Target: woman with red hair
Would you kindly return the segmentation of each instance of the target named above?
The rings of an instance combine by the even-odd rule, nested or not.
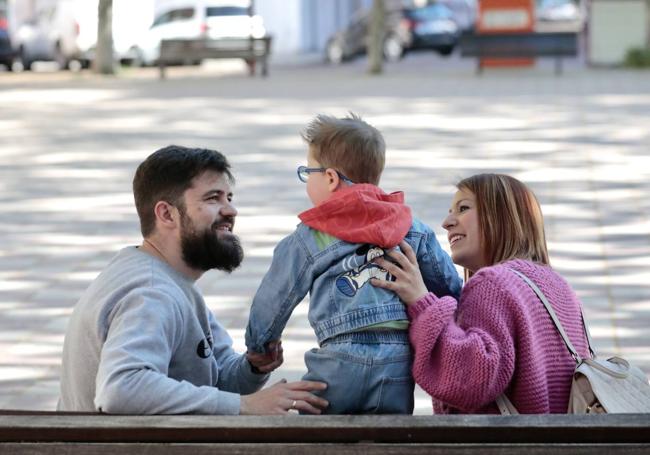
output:
[[[382,258],[375,261],[395,276],[395,281],[372,280],[374,285],[395,291],[407,306],[410,320],[410,340],[415,353],[413,371],[416,382],[432,396],[434,413],[499,413],[496,400],[505,396],[520,413],[566,413],[575,363],[541,301],[520,275],[524,275],[539,287],[549,301],[575,348],[582,357],[589,357],[589,349],[583,325],[580,302],[566,281],[550,267],[540,206],[532,191],[513,177],[497,174],[478,174],[460,181],[443,226],[447,232],[454,263],[465,268],[466,282],[458,301],[452,297],[436,295],[427,291],[412,252],[405,242],[400,245],[401,251],[393,250],[387,254],[394,262]]]

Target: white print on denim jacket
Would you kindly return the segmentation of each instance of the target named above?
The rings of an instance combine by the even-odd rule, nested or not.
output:
[[[367,283],[371,278],[375,278],[387,280],[391,280],[392,276],[387,271],[376,264],[371,262],[373,258],[384,256],[384,251],[378,247],[371,247],[367,245],[357,250],[357,255],[365,255],[364,264],[349,271],[343,274],[337,278],[336,283],[337,289],[345,295],[351,297],[355,295],[359,289]],[[365,248],[370,248],[366,253]],[[350,263],[346,260],[346,266]]]

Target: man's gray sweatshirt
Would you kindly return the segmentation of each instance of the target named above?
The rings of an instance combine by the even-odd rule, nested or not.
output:
[[[269,375],[254,374],[245,357],[232,351],[232,340],[208,308],[194,282],[176,271],[166,263],[134,247],[129,247],[120,251],[101,274],[95,279],[75,307],[68,326],[64,342],[60,400],[57,409],[64,411],[94,411],[125,414],[239,414],[240,394],[252,393],[262,387]]]

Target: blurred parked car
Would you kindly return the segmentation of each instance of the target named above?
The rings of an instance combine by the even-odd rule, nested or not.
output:
[[[408,50],[419,49],[433,49],[444,55],[450,54],[457,43],[460,35],[462,31],[451,9],[441,3],[436,3],[428,6],[404,11],[405,19],[412,37],[412,43]]]
[[[89,2],[82,0],[59,0],[54,2],[44,2],[38,3],[38,7],[33,16],[18,25],[13,37],[13,44],[24,69],[29,71],[34,61],[56,61],[63,70],[73,61],[78,61],[82,66],[87,67],[92,57],[93,48],[96,41],[96,31],[82,25],[82,16],[90,14],[97,14],[96,9],[89,8]]]
[[[580,20],[580,9],[574,0],[541,0],[537,8],[536,15],[538,20],[543,21],[563,21],[567,22]]]
[[[434,3],[427,6],[416,8],[405,8],[386,12],[385,31],[383,42],[383,56],[388,61],[395,61],[400,59],[406,52],[424,49],[432,49],[443,55],[449,55],[457,43],[462,30],[454,18],[454,14],[448,7],[441,3]],[[366,52],[369,37],[368,33],[370,17],[370,10],[362,10],[354,16],[351,22],[346,28],[335,33],[328,41],[326,48],[326,61],[337,64]]]
[[[8,25],[6,11],[0,7],[0,65],[4,65],[10,72],[12,69],[14,54],[13,47],[12,47],[8,30]]]
[[[261,16],[249,14],[250,1],[225,0],[177,2],[173,8],[167,9],[156,17],[153,24],[133,49],[136,62],[146,65],[156,64],[160,54],[160,44],[163,39],[194,39],[205,38],[214,40],[232,38],[263,38],[266,34]],[[195,64],[201,62],[189,62]]]

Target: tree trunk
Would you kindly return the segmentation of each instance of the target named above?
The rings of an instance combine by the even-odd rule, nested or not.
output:
[[[373,4],[371,14],[369,28],[369,38],[367,54],[368,54],[368,72],[371,74],[382,74],[383,54],[384,24],[385,22],[385,6],[383,0],[373,0]]]
[[[95,72],[102,74],[115,74],[115,68],[113,52],[112,27],[112,0],[99,0],[98,15],[98,31],[94,67]]]
[[[649,50],[650,48],[650,0],[646,0],[646,19],[647,29],[646,31],[647,35],[647,39],[646,46]]]

